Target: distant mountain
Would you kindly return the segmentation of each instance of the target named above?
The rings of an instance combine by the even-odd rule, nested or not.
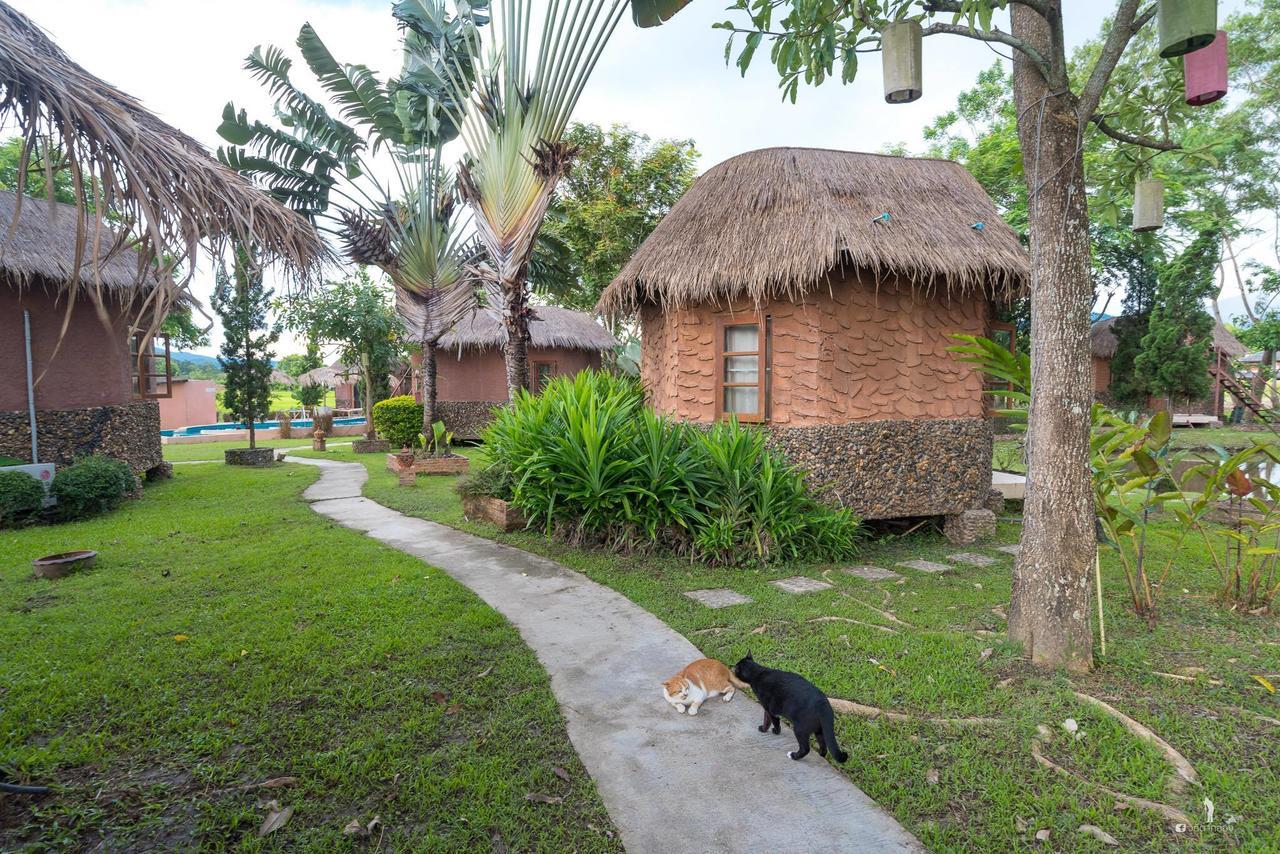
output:
[[[182,351],[171,351],[171,361],[178,361],[187,362],[203,366],[206,365],[220,370],[217,357]]]

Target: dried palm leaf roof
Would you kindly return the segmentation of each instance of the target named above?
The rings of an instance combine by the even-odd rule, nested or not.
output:
[[[137,100],[86,71],[62,51],[31,20],[0,1],[0,121],[14,119],[20,124],[26,148],[18,179],[25,179],[26,158],[39,140],[53,140],[72,175],[76,191],[92,182],[93,195],[78,200],[78,207],[97,212],[82,221],[97,222],[107,210],[120,217],[125,231],[134,231],[144,269],[163,257],[169,270],[180,261],[193,261],[200,243],[217,252],[229,241],[254,246],[263,261],[283,260],[298,274],[310,270],[325,255],[325,246],[311,225],[214,158],[195,140],[151,114]],[[74,246],[77,258],[95,235],[82,233]],[[4,253],[3,230],[9,223],[0,221],[0,254]]]
[[[1114,331],[1115,322],[1123,318],[1112,317],[1096,321],[1092,324],[1090,343],[1092,355],[1097,358],[1109,360],[1113,358],[1118,348],[1118,340]],[[1213,332],[1213,348],[1232,359],[1238,359],[1248,353],[1247,349],[1221,322],[1215,322]]]
[[[414,341],[425,341],[435,337],[437,347],[447,349],[478,349],[504,346],[507,332],[496,311],[482,307],[473,308],[444,329],[433,325],[432,299],[444,300],[449,298],[449,293],[432,292],[425,296],[397,287],[397,310]],[[611,350],[618,342],[591,314],[553,306],[533,306],[534,315],[529,324],[530,346],[538,348],[559,348],[594,351]],[[435,317],[445,316],[448,312],[434,312]]]
[[[643,303],[680,304],[748,297],[759,303],[777,296],[794,297],[823,283],[830,272],[846,265],[876,276],[902,275],[924,290],[937,288],[1007,299],[1024,289],[1029,273],[1026,253],[981,186],[961,165],[950,161],[809,148],[768,148],[732,157],[700,176],[634,254],[604,292],[596,309],[610,315],[629,313]]]

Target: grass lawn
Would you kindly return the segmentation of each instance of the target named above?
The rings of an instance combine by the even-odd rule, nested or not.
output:
[[[758,659],[808,676],[831,695],[923,717],[985,716],[999,723],[973,727],[839,717],[839,736],[851,757],[844,770],[934,851],[999,851],[1032,846],[1036,830],[1049,829],[1052,851],[1105,849],[1076,829],[1083,823],[1102,827],[1130,850],[1233,848],[1256,851],[1280,851],[1280,728],[1256,715],[1280,719],[1280,695],[1270,695],[1252,676],[1280,677],[1280,626],[1275,618],[1241,618],[1225,613],[1210,600],[1215,577],[1198,551],[1187,548],[1162,597],[1162,620],[1152,632],[1124,609],[1124,582],[1117,565],[1103,561],[1108,654],[1095,674],[1084,678],[1032,671],[1003,638],[1012,559],[1003,557],[997,565],[933,576],[901,568],[905,581],[869,583],[823,566],[793,565],[759,569],[709,569],[676,559],[570,550],[529,531],[509,535],[463,519],[451,478],[420,477],[414,489],[400,488],[380,458],[363,457],[371,475],[365,495],[408,513],[438,520],[554,558],[625,594],[695,641],[706,654],[731,662],[750,649]],[[1180,794],[1171,790],[1172,770],[1157,750],[1131,736],[1118,722],[1074,698],[1072,689],[1099,697],[1155,730],[1193,762],[1203,785]],[[940,558],[957,550],[931,531],[866,544],[863,562],[889,568],[907,558]],[[1151,812],[1124,808],[1094,784],[1175,806],[1195,818],[1195,827],[1183,834]],[[686,590],[726,586],[752,597],[751,604],[708,610],[682,595]],[[798,596],[783,593],[768,582],[793,575],[827,579],[832,589]],[[1029,752],[1039,724],[1049,728],[1043,755],[1084,778],[1068,780],[1038,766]],[[1000,540],[1013,543],[1019,535],[1017,522],[1004,522]],[[1070,717],[1086,735],[1075,741],[1061,726]],[[1205,797],[1214,802],[1214,824],[1205,824]],[[354,459],[348,448],[325,453],[330,459]],[[891,612],[910,627],[894,623],[878,612]],[[1184,674],[1185,682],[1155,673]],[[988,547],[967,549],[999,556]],[[1152,547],[1159,558],[1164,540]]]
[[[232,441],[163,445],[163,456],[166,461],[179,462],[214,460],[223,461],[225,450],[249,447],[247,439]],[[297,436],[287,439],[258,439],[256,444],[260,447],[285,448],[295,448],[310,447],[310,436]],[[347,446],[352,441],[360,436],[334,437],[326,441],[329,446]]]
[[[109,516],[80,523],[0,533],[0,780],[58,786],[56,793],[35,798],[0,795],[0,850],[355,850],[618,850],[616,834],[567,736],[546,675],[514,629],[483,602],[441,572],[327,521],[298,498],[317,472],[295,465],[258,470],[190,465]],[[31,558],[82,546],[101,552],[97,568],[54,582],[32,578]],[[294,810],[290,822],[263,840],[256,836],[273,800]],[[365,841],[341,834],[350,820],[368,823],[377,815],[383,824]],[[256,785],[281,776],[295,781],[277,789]],[[563,801],[529,802],[530,792]]]

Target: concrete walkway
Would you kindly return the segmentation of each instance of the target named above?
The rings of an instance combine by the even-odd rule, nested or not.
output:
[[[708,700],[697,717],[677,714],[661,697],[660,682],[702,655],[688,640],[624,597],[552,561],[442,525],[406,516],[361,496],[368,471],[359,464],[289,457],[287,461],[321,467],[321,478],[303,494],[316,511],[447,572],[511,621],[549,674],[553,691],[566,718],[570,740],[593,778],[628,852],[758,851],[763,852],[897,852],[922,850],[918,842],[891,817],[815,752],[798,763],[785,756],[796,744],[788,728],[777,736],[758,733],[760,708],[741,692],[730,703]]]

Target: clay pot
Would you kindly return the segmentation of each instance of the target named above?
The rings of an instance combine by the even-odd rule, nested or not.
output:
[[[50,579],[62,578],[71,572],[92,567],[96,562],[97,552],[90,550],[79,550],[45,556],[33,561],[34,576]]]
[[[413,450],[404,446],[396,456],[398,462],[402,468],[411,468],[415,462],[415,454]]]

